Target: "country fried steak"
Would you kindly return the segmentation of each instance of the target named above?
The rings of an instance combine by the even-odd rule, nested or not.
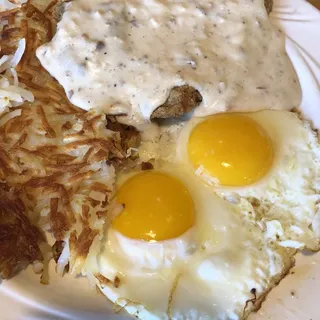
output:
[[[185,83],[185,85],[177,87],[172,88],[169,94],[167,101],[156,109],[154,111],[151,115],[151,120],[171,118],[176,118],[181,116],[186,113],[188,113],[195,109],[202,101],[202,97],[198,90],[191,86]],[[273,0],[264,0],[265,7],[268,14],[270,14],[272,10],[273,4]]]
[[[176,118],[181,116],[186,113],[190,112],[199,105],[202,101],[202,97],[198,90],[188,85],[182,85],[184,86],[175,87],[170,90],[169,96],[166,102],[162,105],[157,108],[151,115],[151,119],[171,118]]]

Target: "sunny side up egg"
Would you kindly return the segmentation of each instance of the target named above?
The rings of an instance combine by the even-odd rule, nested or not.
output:
[[[104,235],[104,250],[98,255],[96,271],[108,279],[120,278],[119,288],[96,281],[103,293],[117,305],[142,319],[242,319],[246,312],[246,301],[267,292],[290,268],[295,249],[305,247],[316,250],[319,246],[319,215],[317,205],[319,198],[319,168],[320,150],[316,135],[307,123],[303,122],[293,112],[264,111],[256,113],[216,115],[202,119],[196,118],[162,127],[158,140],[146,133],[140,152],[142,159],[155,158],[155,170],[141,172],[133,172],[120,178],[114,202],[123,205],[122,211],[115,219]]]
[[[103,250],[98,257],[98,272],[108,279],[120,278],[120,284],[118,288],[98,282],[101,291],[113,302],[142,319],[239,319],[243,315],[246,301],[253,298],[253,293],[259,295],[267,290],[273,278],[279,275],[289,263],[286,259],[283,251],[276,246],[266,242],[258,225],[248,224],[245,213],[237,206],[215,196],[210,188],[193,173],[185,168],[167,164],[158,169],[132,173],[119,179],[117,191],[114,199],[115,203],[124,205],[123,209],[106,231]]]
[[[296,248],[306,247],[313,250],[319,250],[319,244],[320,230],[319,226],[320,176],[320,147],[316,134],[307,122],[300,120],[295,113],[283,111],[262,111],[249,114],[225,114],[217,115],[204,119],[191,119],[179,132],[176,144],[177,152],[170,155],[178,162],[182,163],[208,184],[217,195],[240,205],[247,211],[255,214],[254,220],[259,220],[269,239],[278,241],[282,246]]]

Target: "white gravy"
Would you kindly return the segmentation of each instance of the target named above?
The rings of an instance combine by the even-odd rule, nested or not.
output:
[[[43,65],[60,83],[64,88],[68,97],[72,103],[86,110],[94,108],[101,112],[113,114],[126,113],[134,122],[148,120],[153,111],[160,105],[165,102],[172,87],[187,84],[198,89],[204,99],[195,112],[195,116],[204,116],[218,112],[233,111],[255,111],[263,109],[287,110],[300,105],[301,91],[297,77],[285,50],[284,35],[270,23],[262,0],[117,0],[75,0],[68,7],[59,23],[57,33],[51,42],[38,48],[37,55]]]

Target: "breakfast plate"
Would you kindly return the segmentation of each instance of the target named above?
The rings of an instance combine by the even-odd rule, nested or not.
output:
[[[25,271],[10,281],[3,281],[0,287],[0,303],[2,318],[6,320],[17,319],[102,319],[128,319],[126,315],[121,314],[117,315],[113,312],[111,303],[104,297],[95,291],[88,288],[88,280],[79,277],[75,279],[67,275],[62,278],[55,274],[53,262],[51,262],[50,285],[40,285],[39,277],[30,270]],[[302,98],[301,109],[305,118],[310,119],[315,128],[320,129],[320,83],[320,58],[319,53],[320,33],[320,13],[305,1],[299,0],[292,1],[286,0],[278,0],[275,4],[271,17],[272,22],[281,28],[287,34],[286,45],[287,51],[296,70],[302,87]],[[320,255],[303,252],[296,257],[296,265],[288,276],[269,294],[267,299],[258,313],[250,315],[249,319],[258,319],[262,320],[273,319],[319,319],[318,301],[320,278]]]

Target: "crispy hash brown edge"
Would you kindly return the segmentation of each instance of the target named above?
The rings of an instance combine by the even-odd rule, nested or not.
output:
[[[122,142],[119,132],[105,129],[107,123],[104,116],[90,113],[76,107],[69,102],[62,87],[43,69],[35,55],[35,50],[42,44],[51,40],[64,3],[70,1],[52,0],[44,7],[45,1],[29,1],[20,8],[0,13],[0,18],[3,28],[0,35],[0,56],[13,54],[20,39],[26,39],[26,50],[20,62],[16,68],[20,84],[35,95],[35,102],[11,108],[0,115],[0,178],[6,185],[24,204],[31,220],[40,225],[43,230],[51,232],[57,241],[63,241],[66,237],[70,237],[70,261],[79,266],[75,272],[79,273],[94,240],[101,230],[97,229],[93,226],[97,221],[106,219],[108,202],[111,195],[110,187],[100,182],[99,175],[108,169],[105,163],[124,159],[126,153],[123,147],[126,143]],[[73,197],[81,197],[80,211],[74,208]],[[44,210],[48,211],[45,218],[43,214]],[[90,194],[98,195],[98,200]]]
[[[43,262],[43,256],[39,246],[45,239],[42,233],[36,226],[32,225],[28,218],[26,208],[23,202],[15,195],[8,191],[5,185],[1,185],[0,188],[0,277],[4,279],[8,279],[16,275],[19,271],[35,261]]]

